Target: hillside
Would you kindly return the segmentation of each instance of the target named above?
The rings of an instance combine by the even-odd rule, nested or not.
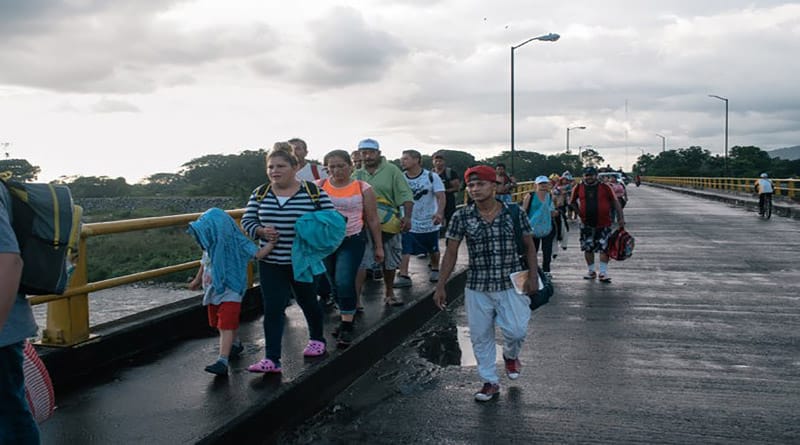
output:
[[[775,158],[780,158],[786,160],[795,160],[800,159],[800,145],[796,146],[788,147],[768,151],[770,157]]]

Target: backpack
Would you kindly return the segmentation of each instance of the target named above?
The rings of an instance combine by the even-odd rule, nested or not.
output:
[[[607,253],[610,258],[619,261],[623,261],[626,259],[631,257],[635,246],[635,239],[623,228],[619,228],[613,232],[609,237],[607,246]]]
[[[63,294],[67,286],[69,277],[68,263],[73,252],[77,252],[81,229],[82,207],[74,205],[70,190],[67,186],[41,183],[23,183],[0,177],[0,181],[8,189],[11,200],[13,219],[12,226],[19,245],[20,255],[24,263],[20,283],[19,292],[29,295]]]
[[[311,199],[315,207],[315,210],[321,210],[320,197],[320,188],[314,183],[306,181],[301,181],[302,184],[306,192]],[[267,183],[259,186],[254,192],[257,201],[262,201],[267,195],[271,188],[271,183]]]
[[[530,298],[530,306],[531,311],[535,310],[541,306],[547,304],[554,293],[554,288],[551,280],[545,276],[541,267],[537,267],[538,280],[544,285],[538,290],[536,295]],[[525,257],[527,250],[522,239],[522,232],[519,220],[520,210],[518,204],[509,204],[508,208],[511,214],[514,230],[514,236],[517,247],[517,253],[525,269],[529,269]]]
[[[529,220],[532,228],[533,236],[540,239],[549,235],[553,227],[550,209],[552,202],[552,197],[548,194],[544,202],[540,206],[536,212],[529,216]],[[536,199],[535,192],[531,192],[531,208],[532,206],[532,200]]]

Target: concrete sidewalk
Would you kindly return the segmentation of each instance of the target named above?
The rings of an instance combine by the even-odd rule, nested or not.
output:
[[[325,356],[313,359],[303,358],[301,352],[307,340],[307,329],[302,313],[296,304],[287,309],[287,322],[283,342],[282,375],[264,375],[249,373],[245,368],[263,357],[262,317],[241,322],[240,335],[245,345],[245,353],[231,363],[231,374],[226,377],[216,377],[203,371],[203,367],[217,359],[217,336],[203,328],[203,307],[184,308],[178,303],[174,309],[151,316],[139,315],[102,328],[106,332],[102,338],[71,350],[45,351],[44,355],[50,369],[71,371],[72,375],[61,377],[57,370],[53,375],[63,383],[55,389],[58,407],[54,416],[41,426],[42,442],[48,444],[169,443],[238,443],[267,441],[274,432],[300,422],[317,411],[438,312],[431,299],[434,285],[428,281],[427,260],[412,258],[411,271],[414,284],[411,288],[394,290],[406,303],[402,308],[383,305],[383,282],[369,281],[365,287],[363,301],[365,312],[357,317],[357,339],[346,351],[337,350],[331,332],[338,323],[338,315],[332,310],[326,314],[325,334],[331,348]],[[125,362],[106,366],[107,370],[86,374],[81,383],[76,383],[75,373],[81,367],[101,366],[113,356],[113,349],[129,349],[155,350],[135,357],[124,350]],[[462,259],[448,285],[450,295],[456,297],[463,291],[466,253]],[[176,325],[186,325],[196,323],[204,334],[182,339],[174,332]],[[149,344],[162,335],[160,348]]]
[[[758,196],[754,194],[703,189],[697,189],[685,187],[680,187],[651,183],[643,183],[647,186],[657,187],[673,191],[723,202],[746,208],[754,212],[758,212]],[[783,197],[773,196],[773,215],[787,217],[796,219],[800,219],[800,204]],[[632,186],[628,186],[629,190]]]

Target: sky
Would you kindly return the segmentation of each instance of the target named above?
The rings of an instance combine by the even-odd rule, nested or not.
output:
[[[800,2],[717,0],[626,1],[380,0],[342,1],[186,0],[0,0],[0,144],[6,157],[23,158],[42,169],[38,180],[49,181],[66,175],[124,177],[131,184],[159,172],[178,172],[184,163],[206,154],[229,154],[269,147],[275,142],[299,136],[309,142],[309,158],[320,159],[331,149],[354,149],[361,138],[376,138],[387,158],[397,158],[404,149],[415,148],[427,154],[441,148],[464,150],[481,160],[510,149],[511,47],[546,33],[560,34],[558,42],[534,41],[514,50],[515,149],[551,154],[565,152],[567,128],[586,126],[569,132],[570,148],[592,147],[614,167],[629,168],[640,154],[661,152],[663,135],[667,150],[699,145],[716,155],[724,152],[725,102],[708,96],[712,93],[729,99],[729,147],[755,145],[767,150],[800,144]]]

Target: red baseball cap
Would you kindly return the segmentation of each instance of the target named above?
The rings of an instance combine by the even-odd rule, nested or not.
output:
[[[471,177],[476,176],[478,180],[481,180],[493,182],[497,182],[497,177],[495,169],[491,167],[484,165],[479,165],[470,168],[465,171],[464,178],[465,182],[469,182]]]

